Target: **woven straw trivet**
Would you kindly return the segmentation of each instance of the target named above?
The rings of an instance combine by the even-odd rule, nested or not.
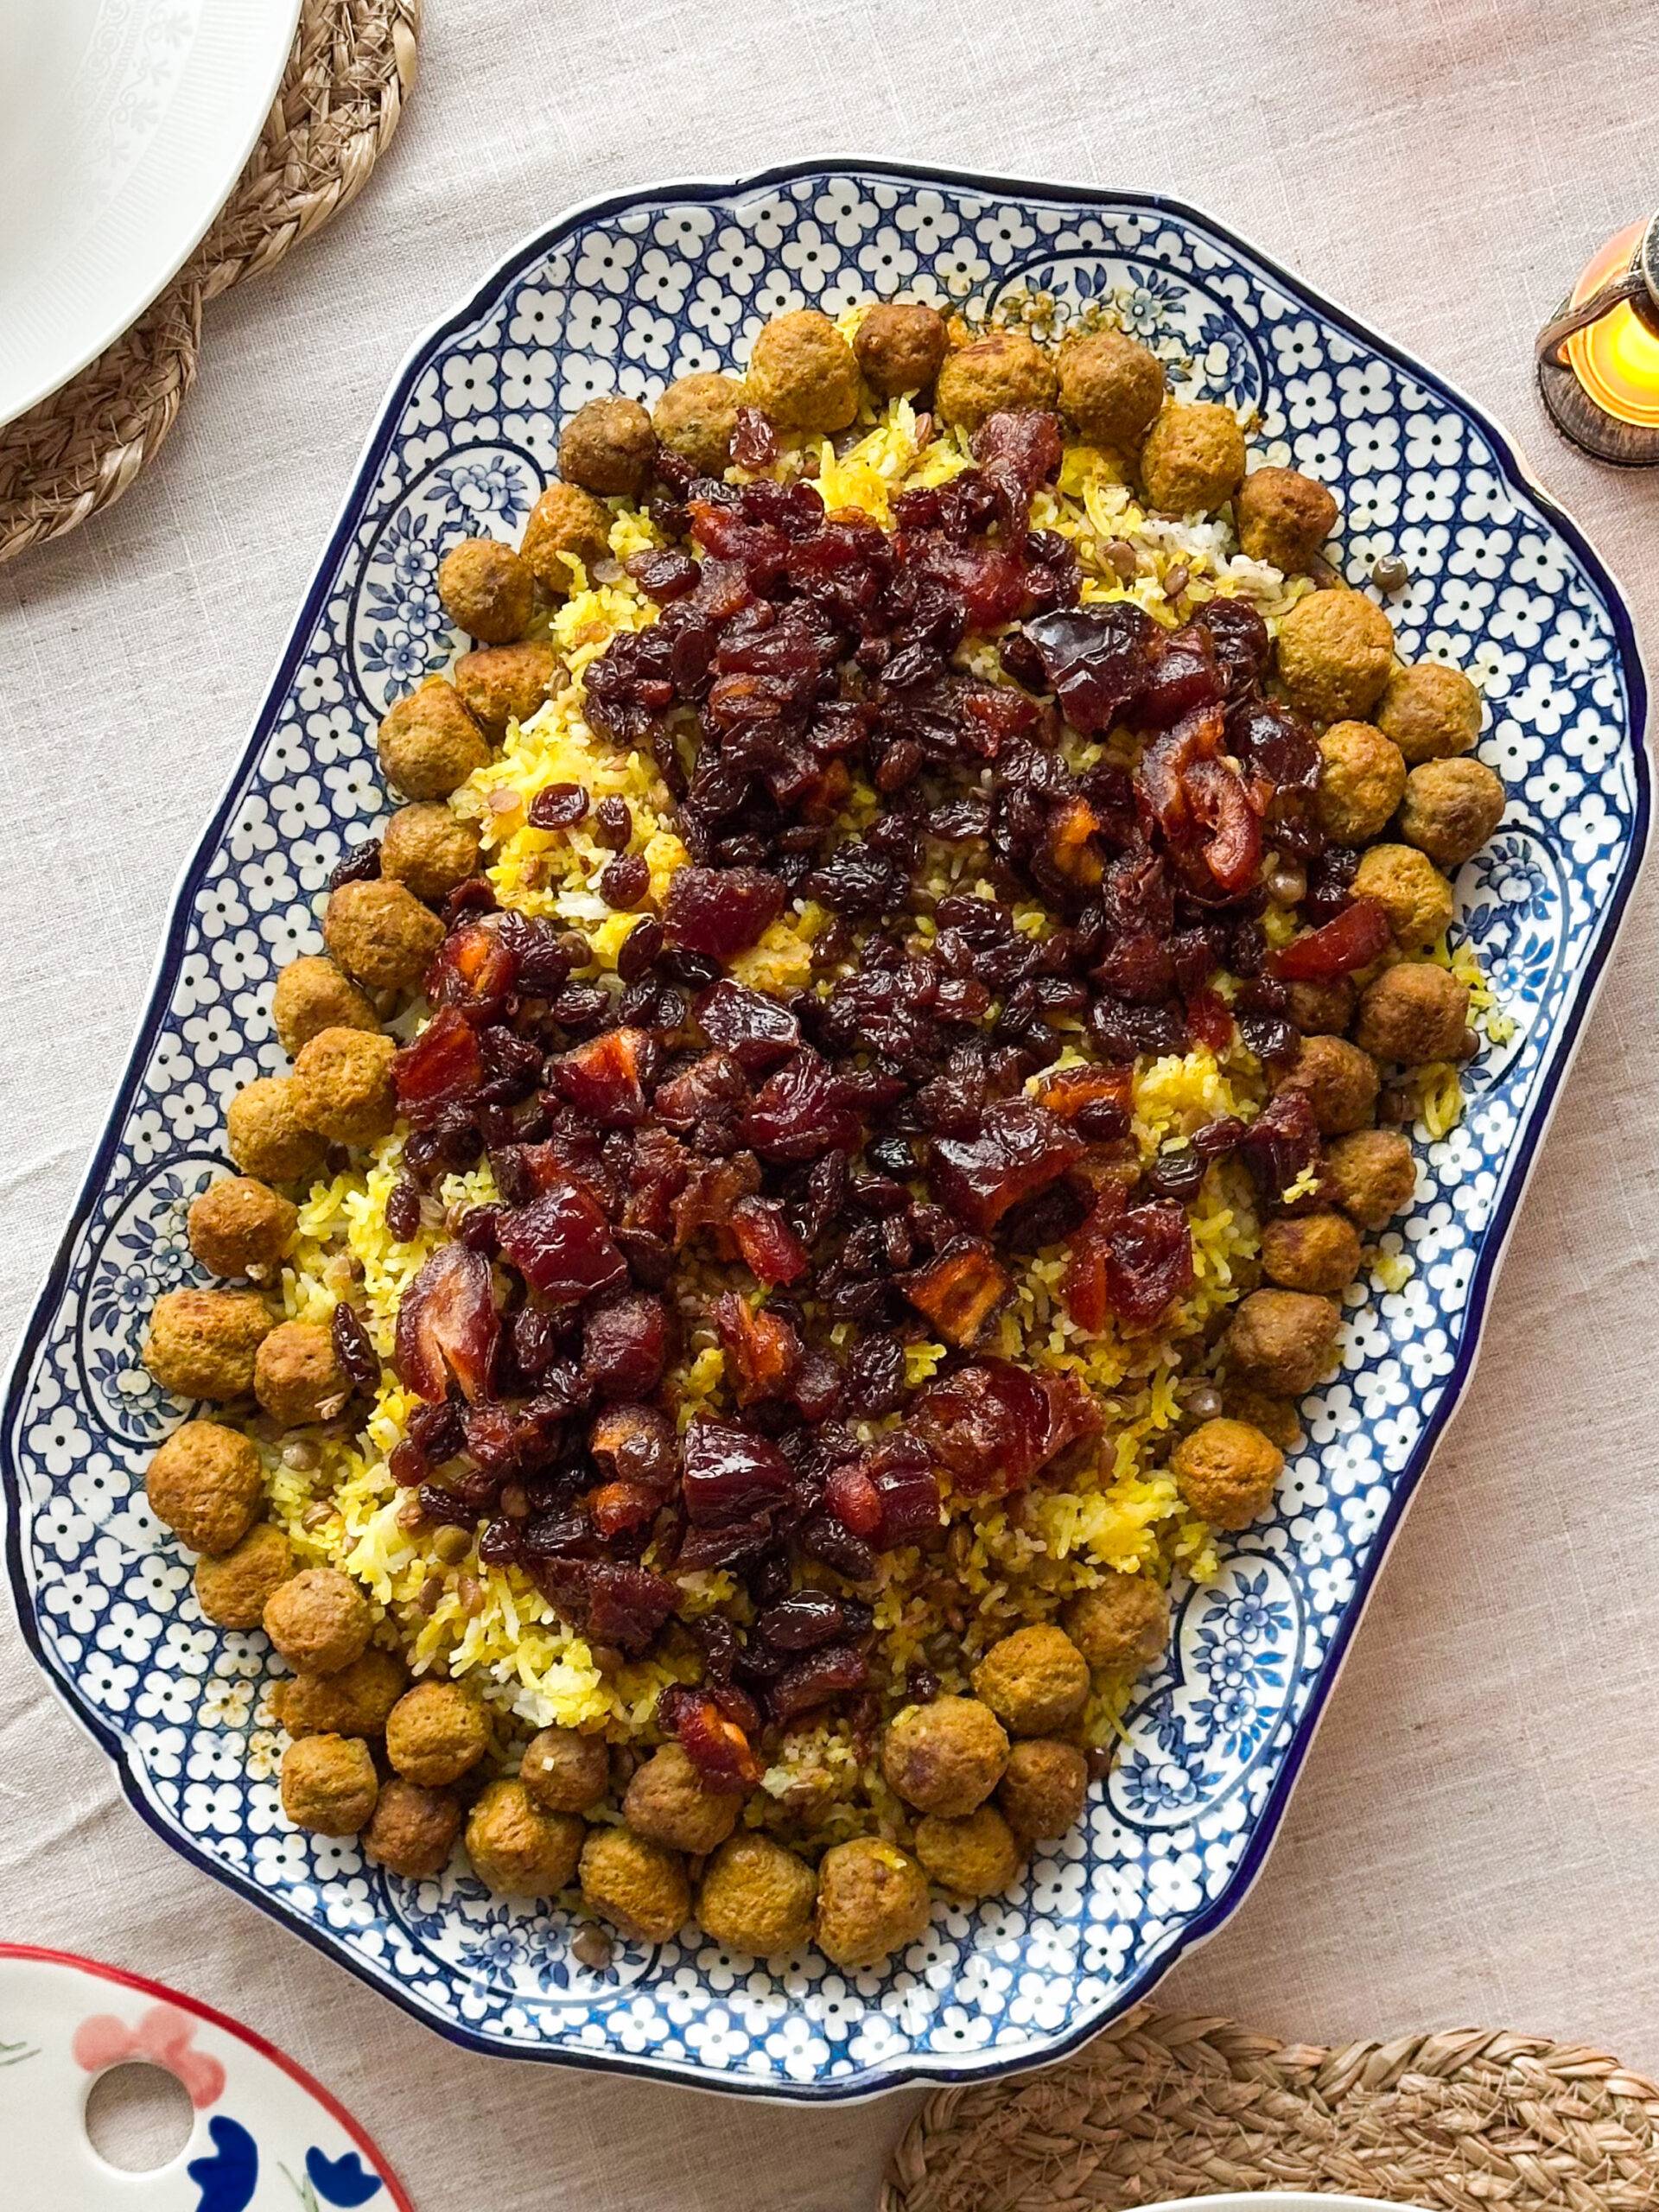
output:
[[[1572,2212],[1634,2212],[1659,2204],[1659,2088],[1600,2051],[1503,2031],[1460,2030],[1332,2050],[1284,2044],[1221,2019],[1161,2015],[1141,2005],[1097,2037],[1081,2055],[1015,2088],[995,2084],[947,2089],[931,2098],[896,2149],[884,2187],[879,2212],[1099,2212],[1225,2191],[1297,2190],[1478,2212],[1501,2206],[1572,2208]]]
[[[274,266],[295,243],[317,230],[356,195],[395,131],[416,76],[421,0],[303,0],[288,69],[259,142],[225,208],[185,267],[134,326],[68,384],[0,430],[0,563],[75,527],[130,488],[164,440],[196,375],[203,303],[245,277]]]

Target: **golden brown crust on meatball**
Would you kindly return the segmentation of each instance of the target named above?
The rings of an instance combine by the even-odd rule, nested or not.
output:
[[[448,1861],[461,1825],[462,1809],[456,1799],[446,1791],[428,1789],[395,1775],[381,1785],[374,1811],[362,1836],[365,1855],[390,1872],[408,1879],[430,1878],[441,1872]]]
[[[1369,985],[1361,997],[1355,1033],[1376,1058],[1412,1065],[1460,1057],[1469,1016],[1470,993],[1467,984],[1446,969],[1430,962],[1408,962],[1386,970]]]
[[[227,1277],[247,1276],[267,1281],[274,1273],[296,1224],[296,1210],[292,1203],[253,1178],[232,1175],[213,1183],[193,1202],[188,1212],[188,1232],[191,1250],[213,1274]]]
[[[1084,437],[1096,444],[1122,448],[1134,446],[1158,416],[1166,394],[1166,379],[1162,364],[1151,351],[1117,331],[1105,329],[1067,340],[1059,349],[1057,363],[1060,410]]]
[[[1385,613],[1362,594],[1347,588],[1316,592],[1297,602],[1282,620],[1276,645],[1277,669],[1297,709],[1319,725],[1365,718],[1384,691],[1393,664],[1394,634]]]
[[[708,1853],[733,1833],[741,1807],[741,1797],[734,1793],[716,1793],[708,1789],[683,1747],[675,1741],[662,1745],[637,1770],[628,1786],[622,1805],[623,1818],[636,1834],[650,1842],[693,1855]]]
[[[285,1321],[271,1330],[260,1344],[255,1360],[254,1392],[263,1410],[283,1429],[333,1419],[349,1399],[352,1387],[335,1358],[331,1330],[320,1325]]]
[[[1322,764],[1315,803],[1320,823],[1329,836],[1343,844],[1362,845],[1379,835],[1399,804],[1408,780],[1404,760],[1394,743],[1370,723],[1347,719],[1330,725],[1319,740]]]
[[[690,1885],[682,1855],[638,1837],[624,1826],[591,1828],[582,1848],[579,1870],[582,1895],[589,1908],[627,1936],[655,1944],[668,1941],[684,1926],[692,1909]]]
[[[512,547],[490,538],[468,538],[454,546],[439,566],[436,582],[441,602],[453,623],[485,645],[506,645],[521,637],[534,608],[535,578],[524,557]]]
[[[1264,1433],[1245,1423],[1224,1417],[1205,1422],[1180,1440],[1171,1455],[1170,1467],[1184,1500],[1193,1511],[1215,1526],[1231,1531],[1244,1528],[1268,1505],[1283,1462],[1283,1455]]]
[[[714,1852],[697,1893],[695,1915],[706,1934],[722,1947],[765,1959],[797,1948],[810,1937],[817,1883],[812,1869],[791,1852],[762,1835],[747,1831],[734,1835]]]
[[[609,1756],[605,1738],[552,1726],[538,1732],[525,1748],[521,1765],[521,1778],[533,1800],[545,1811],[584,1812],[607,1796],[609,1786]]]
[[[419,982],[444,939],[443,924],[399,882],[376,880],[347,882],[333,892],[324,915],[323,933],[332,955],[346,972],[374,990],[390,990],[412,987]]]
[[[474,1806],[466,1826],[466,1847],[475,1872],[492,1891],[510,1896],[552,1897],[573,1884],[587,1834],[586,1824],[575,1814],[547,1812],[537,1806],[517,1778],[503,1778],[489,1783]]]
[[[1400,815],[1400,835],[1403,842],[1424,852],[1440,868],[1449,870],[1459,866],[1484,845],[1500,821],[1507,799],[1503,782],[1485,764],[1469,757],[1432,760],[1410,770]]]
[[[264,1607],[270,1595],[293,1572],[292,1552],[286,1535],[271,1522],[256,1522],[229,1551],[219,1556],[205,1555],[198,1560],[194,1573],[194,1589],[198,1605],[207,1619],[223,1629],[247,1631],[261,1627]]]
[[[1357,989],[1351,976],[1342,976],[1324,982],[1294,982],[1289,987],[1290,997],[1289,1015],[1294,1026],[1304,1035],[1343,1033],[1350,1027],[1357,1001]]]
[[[1017,331],[993,331],[949,355],[937,374],[937,406],[944,422],[971,433],[993,413],[1053,410],[1058,396],[1058,378],[1052,361],[1030,338]]]
[[[269,1183],[308,1182],[323,1165],[325,1141],[305,1124],[300,1114],[297,1094],[291,1077],[258,1077],[233,1096],[226,1112],[226,1146],[236,1166],[252,1179]]]
[[[1304,1038],[1293,1065],[1276,1086],[1280,1091],[1298,1090],[1307,1097],[1321,1135],[1341,1135],[1366,1124],[1373,1116],[1379,1085],[1376,1066],[1368,1052],[1335,1035],[1318,1034]]]
[[[1465,674],[1438,663],[1427,662],[1393,671],[1376,715],[1377,723],[1399,747],[1408,766],[1466,753],[1475,747],[1482,723],[1481,696]]]
[[[918,393],[932,384],[949,350],[949,334],[943,318],[930,306],[888,302],[872,308],[861,322],[852,344],[858,365],[872,391],[883,397]]]
[[[896,1715],[885,1732],[880,1757],[882,1773],[897,1795],[918,1810],[956,1817],[971,1811],[991,1794],[1007,1764],[1009,1743],[1002,1726],[986,1705],[975,1699],[950,1696],[903,1710]]]
[[[1241,547],[1248,557],[1270,565],[1290,575],[1303,571],[1334,527],[1338,512],[1337,501],[1325,486],[1293,469],[1266,466],[1246,476],[1235,498],[1235,514]]]
[[[1013,1735],[1047,1735],[1071,1726],[1081,1714],[1090,1688],[1088,1663],[1068,1636],[1058,1626],[1046,1624],[1025,1627],[994,1643],[973,1670],[974,1690]]]
[[[1335,1211],[1321,1211],[1304,1216],[1283,1217],[1264,1224],[1261,1238],[1262,1268],[1269,1281],[1282,1288],[1336,1297],[1358,1275],[1361,1258],[1360,1239],[1352,1222]]]
[[[264,1300],[257,1293],[188,1288],[165,1294],[155,1305],[143,1353],[144,1366],[163,1389],[181,1398],[224,1402],[247,1395],[252,1390],[256,1351],[274,1324]]]
[[[747,397],[776,428],[788,432],[833,433],[852,423],[858,406],[858,370],[853,351],[829,318],[814,309],[801,309],[769,321],[755,338],[747,377]]]
[[[1299,1449],[1306,1440],[1295,1399],[1263,1390],[1233,1376],[1223,1379],[1223,1410],[1229,1417],[1257,1428],[1285,1453]]]
[[[357,1658],[331,1675],[302,1670],[281,1687],[280,1713],[282,1724],[292,1738],[324,1732],[372,1738],[383,1736],[390,1713],[408,1687],[408,1670],[400,1656],[372,1644]]]
[[[381,874],[384,878],[403,883],[418,899],[435,904],[477,871],[480,840],[475,826],[459,818],[442,802],[420,801],[401,807],[390,820],[382,842]]]
[[[925,1933],[931,1915],[927,1882],[919,1866],[895,1846],[876,1838],[858,1838],[827,1851],[819,1866],[816,1926],[817,1945],[835,1964],[844,1968],[873,1968]]]
[[[303,956],[289,963],[279,975],[273,994],[272,1015],[278,1037],[285,1050],[296,1055],[310,1039],[328,1027],[348,1027],[372,1033],[380,1030],[380,1020],[367,996],[348,979],[333,960],[322,956]]]
[[[300,1049],[293,1077],[298,1111],[306,1125],[331,1141],[362,1147],[389,1134],[397,1118],[397,1104],[391,1069],[398,1046],[393,1038],[344,1027],[322,1031]]]
[[[382,772],[389,784],[411,799],[444,798],[489,760],[488,743],[451,683],[436,676],[427,678],[415,691],[395,702],[379,724],[376,747]]]
[[[416,1683],[393,1707],[386,1720],[386,1754],[394,1768],[409,1779],[428,1787],[440,1787],[455,1782],[476,1764],[488,1746],[492,1732],[490,1716],[479,1697],[459,1683],[429,1679]]]
[[[1436,942],[1449,925],[1455,908],[1452,885],[1421,852],[1401,843],[1371,845],[1362,855],[1351,887],[1353,897],[1375,899],[1383,907],[1395,943],[1404,951],[1416,951]]]
[[[575,556],[587,571],[608,556],[613,516],[605,505],[575,484],[555,481],[541,494],[529,517],[522,543],[523,556],[538,581],[552,597],[568,598],[573,588],[573,574],[564,556]]]
[[[918,1823],[915,1838],[916,1854],[930,1877],[952,1895],[973,1901],[1000,1893],[1014,1884],[1025,1857],[1017,1836],[1002,1813],[988,1804],[957,1820],[927,1815]]]
[[[454,683],[465,705],[493,743],[501,742],[511,721],[526,722],[545,702],[559,663],[554,646],[545,640],[530,640],[478,650],[462,656],[454,665]]]
[[[293,1825],[333,1837],[356,1834],[372,1816],[378,1792],[378,1778],[368,1745],[361,1740],[323,1733],[289,1744],[282,1758],[279,1785],[284,1813]]]
[[[718,372],[698,372],[677,379],[666,389],[652,413],[652,424],[659,443],[690,464],[701,477],[722,478],[728,466],[738,409],[743,403],[743,388],[737,380]]]
[[[193,1550],[212,1556],[227,1554],[245,1538],[264,1499],[263,1471],[258,1452],[249,1438],[212,1421],[186,1421],[166,1440],[152,1458],[146,1476],[146,1496],[156,1517]]]
[[[1090,1776],[1086,1756],[1077,1746],[1054,1738],[1027,1738],[1012,1746],[1007,1768],[995,1794],[998,1805],[1014,1833],[1024,1844],[1064,1836],[1083,1817]]]
[[[1168,1637],[1169,1611],[1167,1595],[1158,1583],[1142,1574],[1111,1573],[1097,1586],[1076,1592],[1061,1611],[1061,1626],[1091,1668],[1112,1670],[1140,1669],[1161,1657]]]
[[[1366,1130],[1339,1139],[1325,1148],[1324,1166],[1335,1188],[1341,1205],[1363,1228],[1376,1230],[1411,1204],[1414,1196],[1416,1166],[1408,1139],[1395,1130]]]
[[[1183,514],[1211,511],[1224,504],[1236,492],[1245,474],[1246,452],[1243,431],[1231,408],[1218,404],[1169,402],[1150,429],[1141,454],[1141,476],[1150,505],[1165,512]]]
[[[655,457],[656,442],[649,414],[638,401],[618,397],[591,399],[563,426],[557,455],[560,475],[566,481],[596,495],[635,497],[645,488]]]
[[[364,1592],[344,1574],[332,1568],[309,1567],[291,1577],[274,1592],[264,1609],[263,1625],[275,1649],[297,1671],[334,1674],[362,1656],[373,1622]]]
[[[1327,1300],[1282,1289],[1253,1291],[1240,1303],[1222,1344],[1230,1374],[1272,1393],[1300,1398],[1334,1367],[1342,1321],[1341,1311]]]

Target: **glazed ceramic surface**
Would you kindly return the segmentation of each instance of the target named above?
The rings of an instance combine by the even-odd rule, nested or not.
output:
[[[1259,1869],[1364,1599],[1438,1433],[1466,1381],[1499,1252],[1632,883],[1649,827],[1643,684],[1624,604],[1593,552],[1529,480],[1504,436],[1443,384],[1200,215],[1163,201],[872,169],[665,189],[582,209],[529,243],[416,348],[389,396],[233,783],[181,885],[159,982],[111,1121],[16,1369],[4,1427],[10,1564],[26,1630],[55,1683],[114,1758],[133,1803],[176,1847],[443,2032],[477,2047],[797,2097],[853,2095],[917,2077],[980,2077],[1056,2055],[1128,2004],[1235,1906]],[[554,460],[559,420],[595,392],[653,397],[678,373],[741,365],[761,322],[785,309],[899,294],[976,311],[1036,290],[1067,307],[1103,300],[1166,359],[1177,391],[1256,410],[1255,454],[1319,475],[1341,499],[1345,573],[1363,588],[1378,553],[1402,555],[1414,581],[1388,605],[1403,658],[1443,657],[1476,676],[1490,705],[1481,749],[1510,791],[1503,826],[1458,879],[1459,932],[1474,944],[1516,1030],[1467,1071],[1468,1114],[1438,1142],[1418,1131],[1418,1203],[1382,1241],[1414,1263],[1405,1287],[1353,1305],[1339,1376],[1312,1396],[1272,1513],[1228,1543],[1218,1581],[1179,1592],[1167,1661],[1140,1687],[1123,1751],[1073,1834],[1039,1851],[1016,1891],[970,1909],[937,1901],[928,1934],[879,1974],[843,1975],[814,1953],[766,1967],[689,1935],[657,1948],[623,1944],[601,1973],[575,1959],[565,1916],[492,1897],[460,1863],[435,1882],[403,1883],[365,1864],[355,1843],[297,1834],[282,1818],[261,1688],[275,1665],[262,1637],[218,1634],[195,1609],[187,1560],[147,1512],[142,1475],[154,1446],[188,1412],[149,1382],[138,1353],[154,1298],[194,1276],[183,1227],[188,1200],[222,1167],[225,1105],[250,1078],[286,1066],[268,1014],[275,972],[314,950],[328,871],[387,810],[372,736],[385,708],[453,648],[434,582],[441,552],[468,533],[515,537]]]

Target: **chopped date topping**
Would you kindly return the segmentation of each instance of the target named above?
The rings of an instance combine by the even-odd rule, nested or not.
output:
[[[500,1249],[532,1288],[557,1303],[575,1303],[595,1294],[615,1287],[627,1278],[627,1265],[613,1240],[604,1214],[587,1189],[575,1180],[561,1178],[524,1205],[512,1208],[503,1214],[499,1227]]]
[[[442,1246],[428,1259],[401,1300],[396,1330],[395,1361],[401,1382],[418,1396],[431,1402],[443,1400],[452,1377],[469,1403],[478,1403],[489,1396],[499,1330],[488,1262],[461,1243]]]

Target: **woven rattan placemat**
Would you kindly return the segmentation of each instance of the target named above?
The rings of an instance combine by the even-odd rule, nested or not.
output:
[[[1099,2212],[1225,2191],[1297,2190],[1478,2212],[1494,2208],[1570,2207],[1573,2212],[1631,2212],[1659,2204],[1659,2089],[1603,2052],[1506,2031],[1460,2030],[1333,2049],[1287,2044],[1219,2019],[1160,2014],[1145,2005],[1129,2012],[1073,2059],[1021,2082],[946,2089],[931,2099],[893,2154],[879,2212]]]
[[[258,143],[225,209],[185,267],[132,327],[68,384],[0,430],[0,562],[72,530],[130,487],[162,445],[194,378],[200,350],[202,304],[244,278],[270,268],[356,196],[395,130],[416,75],[421,0],[304,0],[287,73]]]

